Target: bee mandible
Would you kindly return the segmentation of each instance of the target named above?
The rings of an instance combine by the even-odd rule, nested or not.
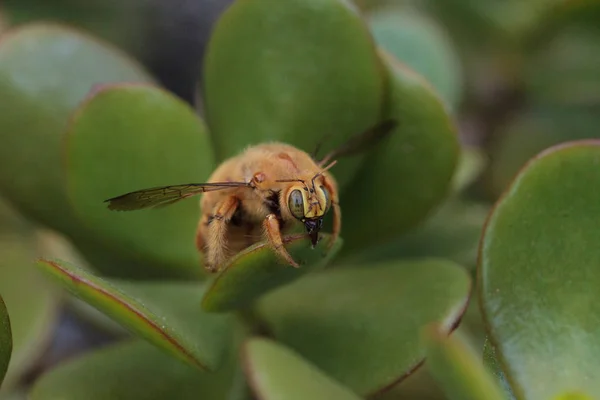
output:
[[[194,183],[150,188],[136,191],[106,200],[109,210],[125,211],[163,207],[195,195],[202,194],[200,202],[201,215],[196,234],[196,247],[203,255],[205,269],[216,273],[228,258],[255,243],[266,239],[275,253],[292,266],[298,268],[299,264],[294,260],[284,246],[283,234],[295,224],[302,223],[314,249],[318,242],[324,216],[333,209],[333,226],[328,248],[335,243],[341,231],[341,212],[336,181],[328,170],[337,163],[337,158],[363,151],[365,146],[375,143],[392,131],[396,124],[394,120],[387,120],[356,136],[318,161],[307,153],[291,145],[275,142],[250,146],[240,154],[224,161],[213,173],[206,183]]]

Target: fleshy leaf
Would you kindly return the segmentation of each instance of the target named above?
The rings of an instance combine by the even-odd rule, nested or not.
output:
[[[63,133],[66,128],[70,114],[94,85],[113,82],[152,82],[151,78],[140,66],[112,47],[74,30],[54,25],[36,24],[21,27],[3,34],[0,44],[0,101],[3,105],[0,110],[0,189],[21,211],[54,229],[78,233],[80,224],[76,220],[67,201],[63,179],[61,146]]]
[[[423,13],[417,12],[407,7],[384,7],[371,14],[369,18],[369,24],[375,40],[381,47],[427,79],[451,108],[457,106],[462,94],[462,72],[461,63],[447,33],[433,20],[429,18]]]
[[[337,267],[307,277],[267,295],[258,302],[257,313],[277,340],[289,346],[332,377],[361,395],[365,395],[384,390],[405,377],[422,363],[425,349],[420,345],[420,331],[426,325],[436,322],[441,324],[446,333],[454,327],[466,308],[471,286],[470,278],[463,268],[449,261],[432,259],[419,260],[373,264],[368,268]]]
[[[593,378],[600,358],[600,347],[594,332],[600,329],[600,311],[596,306],[598,299],[600,253],[597,241],[598,224],[595,216],[600,214],[600,199],[598,191],[592,189],[600,180],[600,141],[589,140],[569,143],[548,150],[533,158],[519,174],[496,205],[489,218],[483,235],[479,262],[480,296],[483,317],[491,343],[517,398],[532,399],[548,399],[576,390],[595,394],[600,392],[600,382]]]
[[[200,371],[166,354],[145,341],[133,339],[91,351],[59,365],[45,373],[35,382],[29,398],[33,400],[74,399],[102,400],[111,399],[135,399],[160,400],[169,398],[178,399],[196,399],[217,400],[226,399],[235,364],[229,363],[215,373]]]
[[[178,282],[132,282],[104,279],[97,277],[66,262],[40,260],[38,266],[74,295],[89,303],[115,320],[129,330],[176,357],[202,369],[214,370],[220,366],[232,333],[232,317],[227,315],[214,315],[202,312],[199,305],[205,290],[203,284]]]
[[[6,372],[7,372],[12,352],[12,334],[8,312],[5,303],[0,295],[0,386],[1,388]]]
[[[459,145],[455,129],[441,101],[420,76],[393,60],[390,56],[381,55],[390,73],[390,99],[386,113],[387,117],[397,119],[398,125],[393,133],[368,156],[363,167],[356,176],[352,186],[343,191],[339,201],[344,214],[343,231],[345,242],[344,252],[357,250],[398,236],[422,221],[450,190],[454,171],[458,163]]]
[[[256,396],[261,400],[277,400],[281,399],[292,400],[328,400],[332,399],[341,400],[360,400],[357,395],[328,376],[319,369],[305,360],[301,356],[282,345],[268,339],[254,338],[247,341],[243,349],[244,368]]]
[[[509,383],[507,380],[496,356],[496,350],[490,342],[487,336],[484,343],[483,352],[483,359],[484,363],[488,369],[492,372],[498,382],[499,386],[503,388],[506,397],[511,400],[516,400]]]
[[[232,156],[249,145],[272,140],[286,142],[310,153],[322,142],[320,157],[343,142],[352,135],[361,133],[376,123],[380,117],[383,98],[383,76],[371,37],[365,24],[350,3],[342,0],[305,0],[263,1],[235,1],[222,15],[214,28],[206,54],[204,77],[206,114],[219,158]],[[340,160],[333,173],[342,187],[360,165],[361,156]]]
[[[7,207],[0,200],[0,226],[2,230],[0,234],[0,292],[5,302],[10,316],[13,341],[12,354],[9,367],[0,393],[0,397],[4,396],[8,390],[12,390],[26,372],[36,364],[52,336],[54,325],[58,318],[59,303],[58,292],[54,287],[44,280],[39,271],[32,264],[37,252],[35,238],[28,225],[11,209]]]
[[[283,239],[287,241],[286,248],[301,268],[296,268],[279,259],[270,246],[263,241],[244,250],[230,260],[219,274],[211,283],[202,302],[203,308],[208,311],[218,312],[227,311],[248,306],[251,302],[266,293],[276,288],[290,283],[311,272],[324,268],[342,246],[343,241],[340,237],[329,251],[327,246],[330,235],[322,234],[322,238],[315,248],[311,248],[310,240],[304,235],[298,236],[289,236]]]
[[[426,350],[426,362],[429,370],[437,381],[441,385],[449,399],[454,400],[505,400],[493,377],[487,370],[470,345],[456,332],[448,336],[446,332],[441,332],[437,326],[433,325],[426,328],[423,333]]]
[[[66,143],[66,170],[68,194],[77,214],[91,231],[113,248],[153,262],[171,265],[173,269],[189,270],[190,276],[202,270],[194,240],[200,213],[198,196],[161,209],[119,212],[109,210],[104,200],[137,190],[160,186],[205,182],[215,166],[210,142],[202,122],[187,104],[159,88],[142,85],[110,85],[99,89],[80,106],[71,122]]]

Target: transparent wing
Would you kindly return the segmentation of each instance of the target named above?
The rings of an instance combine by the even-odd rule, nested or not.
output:
[[[129,193],[106,200],[109,209],[119,211],[126,211],[137,210],[147,208],[157,208],[167,206],[189,197],[205,192],[241,187],[249,187],[249,184],[245,182],[219,182],[213,183],[186,184],[149,188]]]
[[[366,151],[369,147],[374,145],[393,131],[397,125],[397,121],[393,119],[389,119],[381,122],[367,130],[350,138],[350,139],[336,149],[327,154],[318,164],[322,166],[329,161],[341,157],[359,153]]]

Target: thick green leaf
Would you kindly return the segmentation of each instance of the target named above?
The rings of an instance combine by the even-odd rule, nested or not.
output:
[[[143,85],[110,85],[97,91],[82,104],[71,121],[66,142],[66,163],[68,195],[78,215],[90,230],[113,248],[153,262],[171,265],[173,269],[189,270],[189,275],[198,275],[202,269],[195,243],[195,235],[200,213],[197,197],[162,209],[128,212],[117,212],[109,210],[104,200],[130,192],[151,187],[205,182],[215,166],[211,146],[203,124],[191,107],[161,89]]]
[[[439,327],[434,325],[426,328],[423,333],[426,350],[426,361],[429,370],[444,390],[450,400],[501,400],[505,399],[491,374],[487,370],[470,345],[456,332],[448,336],[446,332],[440,331]]]
[[[235,365],[232,361],[215,373],[200,371],[166,354],[145,341],[139,340],[129,340],[86,353],[49,370],[36,381],[30,395],[30,400],[73,400],[144,399],[148,400],[181,399],[221,400],[226,398]]]
[[[32,264],[36,256],[35,239],[31,233],[25,234],[18,233],[18,227],[11,233],[6,232],[0,235],[0,293],[4,299],[11,318],[11,325],[13,337],[13,349],[10,364],[3,386],[2,395],[13,387],[22,378],[22,374],[34,365],[48,345],[57,318],[59,302],[57,290],[46,282]],[[5,221],[0,216],[0,225]]]
[[[215,27],[206,54],[204,81],[205,89],[205,111],[219,158],[232,156],[248,145],[273,140],[286,142],[310,153],[323,141],[321,156],[355,134],[360,133],[376,123],[380,116],[383,97],[383,76],[367,27],[350,3],[343,0],[297,0],[275,1],[246,0],[234,2],[220,18]],[[341,185],[347,182],[359,166],[362,156],[340,161],[333,172]]]
[[[9,363],[11,357],[13,344],[12,339],[12,334],[9,316],[6,306],[1,296],[0,297],[0,386],[1,388],[6,373],[8,369]]]
[[[295,352],[269,339],[254,338],[246,342],[243,351],[244,365],[248,378],[256,396],[261,400],[277,400],[281,399],[292,400],[328,400],[332,399],[341,400],[360,400],[357,395],[325,374],[319,369],[305,360]]]
[[[369,24],[377,44],[427,79],[451,108],[457,106],[462,96],[462,66],[454,47],[447,34],[436,22],[424,14],[403,6],[384,7],[371,14],[369,18]]]
[[[62,167],[62,135],[67,126],[69,115],[94,85],[111,82],[150,82],[151,78],[135,63],[111,47],[92,38],[70,29],[52,25],[35,24],[22,27],[4,34],[0,43],[0,101],[3,105],[0,110],[0,190],[25,213],[41,222],[61,231],[78,232],[79,226],[66,199]]]
[[[600,141],[589,140],[570,143],[549,150],[532,159],[515,179],[490,216],[483,236],[480,258],[480,298],[484,320],[488,328],[488,334],[507,379],[511,383],[516,397],[522,399],[548,399],[575,390],[595,394],[600,393],[600,382],[592,377],[599,367],[600,345],[594,332],[600,329],[600,312],[596,306],[599,300],[600,275],[598,269],[600,258],[597,236],[598,227],[596,215],[600,215],[600,195],[594,188],[600,181]]]
[[[352,185],[343,192],[339,202],[344,213],[343,230],[346,245],[344,252],[354,251],[398,236],[422,221],[450,190],[453,174],[458,163],[459,145],[455,129],[441,101],[420,76],[393,60],[391,56],[381,55],[390,73],[390,100],[386,112],[387,116],[398,120],[398,125],[394,132],[370,154]]]
[[[40,260],[38,266],[74,295],[89,303],[115,320],[129,330],[176,357],[202,369],[214,370],[220,366],[232,334],[232,317],[228,315],[213,315],[200,311],[200,300],[204,294],[206,287],[197,283],[167,282],[132,282],[103,279],[95,276],[66,262]]]
[[[423,361],[424,350],[420,343],[420,330],[429,323],[440,322],[447,333],[455,325],[466,307],[472,281],[463,268],[446,260],[426,259],[422,260],[374,264],[367,268],[334,268],[307,277],[267,295],[258,302],[257,313],[271,330],[276,339],[291,347],[335,379],[362,395],[372,394],[390,386],[405,377]]]
[[[510,384],[507,380],[505,375],[496,356],[496,351],[494,347],[490,342],[488,338],[486,337],[483,348],[483,359],[484,363],[488,369],[492,372],[495,377],[498,384],[504,389],[505,397],[511,400],[516,400],[511,388]]]
[[[290,283],[308,273],[324,268],[342,246],[343,241],[340,237],[329,251],[327,247],[330,236],[322,233],[322,238],[314,249],[305,235],[283,238],[287,241],[286,248],[301,268],[295,268],[279,259],[270,246],[263,241],[246,249],[233,258],[224,266],[222,272],[211,282],[202,302],[203,308],[208,311],[221,312],[246,307],[254,300],[266,293],[276,288]]]

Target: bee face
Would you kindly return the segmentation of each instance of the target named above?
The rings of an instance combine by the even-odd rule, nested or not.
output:
[[[302,222],[305,226],[306,231],[310,235],[313,246],[318,242],[318,234],[322,226],[323,218],[324,214],[331,208],[331,200],[330,195],[327,190],[323,185],[302,186],[298,185],[293,185],[289,191],[287,205],[292,216]]]

